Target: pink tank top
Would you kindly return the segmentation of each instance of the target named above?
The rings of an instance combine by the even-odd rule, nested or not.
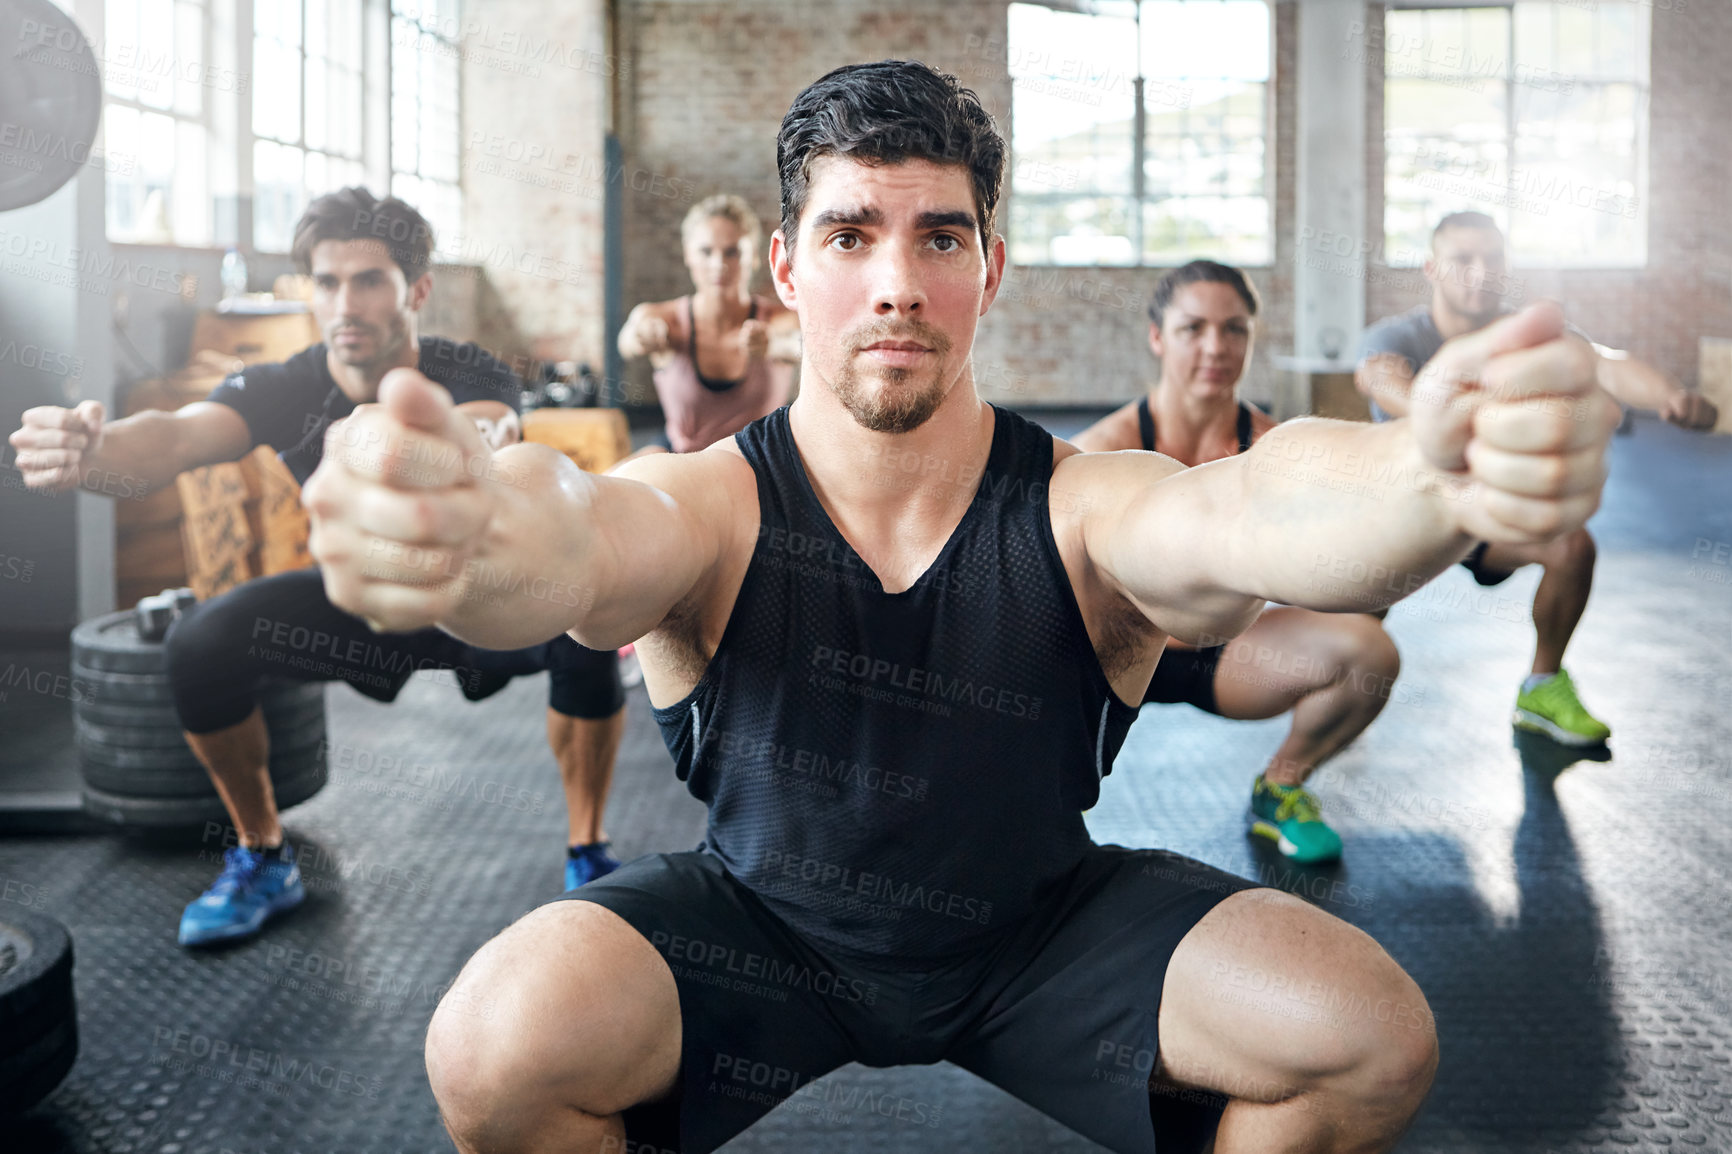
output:
[[[772,364],[767,357],[749,361],[743,378],[730,381],[704,377],[698,370],[695,325],[690,296],[683,298],[687,336],[684,349],[674,349],[668,362],[653,372],[654,385],[664,413],[668,441],[676,453],[700,450],[739,431],[750,423],[788,402],[792,375],[790,366]],[[759,300],[754,295],[748,320],[757,317]]]

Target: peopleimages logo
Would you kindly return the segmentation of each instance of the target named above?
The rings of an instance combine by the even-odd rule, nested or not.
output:
[[[811,660],[811,676],[817,680],[822,674],[848,678],[861,683],[881,683],[892,689],[949,704],[965,704],[1011,717],[1034,720],[1039,718],[1043,699],[1005,687],[976,682],[967,676],[954,676],[923,668],[820,645],[816,645]],[[834,678],[822,678],[819,683],[829,686]]]

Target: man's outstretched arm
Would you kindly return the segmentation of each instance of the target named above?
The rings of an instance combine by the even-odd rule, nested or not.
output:
[[[568,631],[591,648],[612,649],[647,633],[692,589],[717,556],[715,525],[727,522],[715,509],[693,507],[642,481],[584,473],[549,447],[522,443],[493,454],[482,441],[472,420],[452,406],[444,391],[412,370],[395,370],[382,384],[379,404],[362,407],[328,432],[322,464],[302,492],[312,520],[311,551],[320,563],[332,602],[382,630],[405,631],[436,625],[473,644],[502,650],[538,643]]]
[[[1474,541],[1542,542],[1581,526],[1598,506],[1605,473],[1605,448],[1618,417],[1616,406],[1595,386],[1595,357],[1585,341],[1563,337],[1561,314],[1541,305],[1447,344],[1414,382],[1412,419],[1375,426],[1313,419],[1291,422],[1268,433],[1246,454],[1175,473],[1167,459],[1146,454],[1080,455],[1063,461],[1053,480],[1055,500],[1071,489],[1089,500],[1082,524],[1087,555],[1100,572],[1159,626],[1180,639],[1232,635],[1247,625],[1265,599],[1326,611],[1366,611],[1392,604],[1458,559]]]

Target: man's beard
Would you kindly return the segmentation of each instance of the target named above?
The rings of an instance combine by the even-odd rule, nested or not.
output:
[[[327,347],[333,350],[341,363],[364,370],[394,358],[406,343],[408,332],[407,324],[398,317],[383,326],[351,323],[335,326],[327,336]],[[373,348],[367,352],[338,345],[334,339],[339,329],[353,330],[373,339]]]
[[[948,394],[942,378],[951,341],[937,330],[918,321],[911,324],[880,323],[854,334],[848,343],[850,351],[831,384],[836,397],[859,424],[870,431],[897,434],[910,432],[927,422]],[[872,389],[873,378],[859,369],[858,354],[867,346],[883,340],[914,340],[928,347],[936,364],[924,377],[909,369],[887,366],[873,375],[887,387]]]

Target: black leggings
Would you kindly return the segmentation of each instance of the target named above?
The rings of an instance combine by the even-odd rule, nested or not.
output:
[[[509,651],[480,649],[433,628],[404,634],[381,634],[329,602],[317,567],[252,580],[212,600],[198,604],[176,621],[166,636],[164,657],[181,723],[187,731],[203,734],[226,728],[245,720],[257,705],[260,681],[266,677],[312,682],[342,680],[373,699],[390,703],[417,670],[453,670],[466,697],[476,701],[498,691],[514,677],[544,671],[550,672],[549,706],[567,716],[589,719],[611,717],[625,702],[616,652],[589,650],[563,635],[540,645]]]

